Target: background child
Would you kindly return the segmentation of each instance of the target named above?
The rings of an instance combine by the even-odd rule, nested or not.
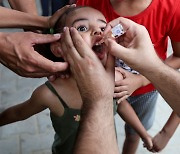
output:
[[[53,153],[72,153],[72,150],[75,140],[80,118],[80,110],[82,105],[82,101],[74,78],[71,75],[68,79],[64,80],[59,78],[53,82],[47,82],[36,89],[33,93],[30,99],[22,103],[15,106],[10,107],[0,114],[0,126],[4,125],[18,121],[26,119],[48,108],[49,108],[53,127],[56,132],[54,142],[52,148]],[[97,55],[101,61],[104,66],[107,58],[107,51],[104,43],[100,45],[96,45],[102,38],[102,33],[106,26],[106,21],[103,15],[98,11],[94,9],[87,7],[83,8],[79,8],[71,8],[65,13],[60,17],[59,21],[56,25],[56,32],[62,31],[64,26],[71,27],[75,27],[79,32],[83,38],[87,43],[94,51]],[[134,127],[140,134],[146,145],[150,148],[152,148],[152,142],[151,138],[147,133],[139,121],[136,115],[129,105],[130,104],[122,102],[118,107],[118,112],[124,116],[124,119],[129,119],[133,122],[132,124]],[[56,42],[50,46],[52,50],[56,49]],[[127,112],[124,110],[121,112],[123,104],[127,104],[125,108]],[[130,114],[131,116],[126,117],[126,114]]]
[[[108,22],[121,16],[126,17],[140,24],[145,26],[149,32],[152,41],[157,52],[161,59],[166,61],[166,63],[174,68],[180,68],[180,61],[179,57],[180,53],[180,33],[179,29],[180,25],[180,11],[178,8],[180,5],[180,0],[162,0],[164,1],[158,0],[101,0],[97,1],[93,0],[78,0],[77,3],[79,5],[91,6],[99,10],[103,13],[106,18]],[[138,116],[144,126],[147,130],[151,128],[154,120],[155,107],[157,98],[157,93],[154,91],[155,89],[152,84],[149,84],[148,81],[143,83],[143,76],[136,76],[124,71],[127,77],[122,81],[116,82],[115,95],[118,96],[122,94],[120,87],[127,87],[129,92],[128,95],[133,95],[128,98],[128,102],[131,104]],[[139,138],[137,134],[126,124],[126,137],[123,149],[123,153],[127,153],[134,154],[138,146]],[[173,54],[166,59],[167,46],[168,40],[168,36],[171,40],[171,42],[173,49]]]

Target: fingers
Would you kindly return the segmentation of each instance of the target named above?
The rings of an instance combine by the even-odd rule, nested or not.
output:
[[[107,24],[107,30],[108,30],[110,26],[111,28],[117,25],[117,24],[121,24],[126,32],[131,26],[137,25],[136,24],[136,23],[129,19],[123,17],[119,17],[119,18],[113,20]]]
[[[52,35],[48,34],[42,34],[30,33],[32,34],[27,36],[32,38],[32,43],[35,44],[40,44],[49,43],[59,40],[61,36],[60,34],[56,34]]]
[[[97,58],[97,57],[94,53],[89,46],[83,39],[76,29],[73,27],[70,28],[72,40],[75,48],[76,48],[78,52],[81,57],[86,57],[84,56],[92,57],[92,56]]]
[[[34,66],[36,70],[34,71],[35,73],[39,71],[41,72],[45,71],[43,72],[53,73],[66,70],[68,66],[68,63],[66,62],[54,62],[50,60],[47,59],[38,53],[33,51],[31,52],[34,52],[34,56],[33,57],[35,58],[33,62],[32,60],[32,66],[34,62]]]
[[[126,72],[123,68],[119,67],[115,67],[115,71],[120,72],[124,80],[126,77]],[[118,85],[118,80],[117,83]]]
[[[72,34],[72,38],[70,32],[68,27],[67,26],[64,30],[63,38],[61,39],[62,41],[61,40],[62,44],[62,49],[66,58],[67,58],[67,59],[69,63],[69,59],[72,63],[72,60],[75,61],[80,59],[81,57],[79,53],[79,50],[75,48],[77,47],[74,46],[73,40],[73,37],[78,37],[73,35]],[[79,36],[78,39],[81,39],[81,36]]]
[[[49,26],[49,28],[55,27],[54,26],[58,20],[61,15],[70,7],[76,7],[76,5],[74,4],[72,5],[67,5],[61,8],[54,13],[52,17],[50,17]]]
[[[124,96],[119,99],[118,98],[117,104],[119,104],[123,101],[127,99],[129,96],[125,96],[127,95]]]
[[[110,24],[107,24],[107,25],[103,33],[103,35],[107,34],[111,29],[112,28]]]
[[[112,55],[108,53],[107,56],[107,61],[105,67],[107,71],[112,73],[113,75],[114,73],[115,63],[115,59],[113,55],[112,57]]]
[[[121,91],[123,92],[114,93],[113,97],[116,98],[120,98],[125,96],[129,97],[130,96],[128,92],[129,91]]]
[[[126,48],[116,43],[114,40],[110,39],[106,39],[105,42],[106,46],[107,46],[109,51],[112,55],[121,59],[121,57],[125,57],[127,55],[128,51]]]

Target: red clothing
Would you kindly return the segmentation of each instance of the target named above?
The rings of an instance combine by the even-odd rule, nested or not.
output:
[[[168,35],[172,41],[180,42],[180,0],[152,0],[151,4],[143,11],[137,15],[129,17],[126,17],[146,27],[150,35],[152,41],[154,45],[156,51],[162,60],[166,59],[167,46],[168,40]],[[121,16],[114,11],[114,10],[110,2],[110,0],[78,0],[76,5],[84,5],[93,7],[102,12],[106,18],[108,22]],[[152,84],[140,88],[133,93],[133,95],[137,95],[146,93],[151,91],[155,89],[154,88]]]

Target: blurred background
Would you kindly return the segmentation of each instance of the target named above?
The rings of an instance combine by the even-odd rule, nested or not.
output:
[[[49,115],[49,110],[45,110],[45,111],[38,114],[24,121],[15,123],[0,127],[0,154],[51,154],[51,146],[53,142],[54,132],[51,123]],[[29,98],[32,92],[35,88],[43,83],[47,80],[46,78],[36,79],[24,78],[17,75],[2,65],[0,65],[0,112],[9,107],[24,101]],[[153,126],[148,133],[153,136],[159,132],[162,128],[166,122],[170,115],[172,111],[171,109],[163,99],[160,95],[157,103],[156,114],[156,118]],[[178,128],[166,147],[160,154],[180,154],[180,129]],[[124,140],[124,123],[122,119],[117,115],[115,117],[117,132],[118,130],[118,141],[120,149],[122,149],[122,145]],[[143,148],[142,142],[141,142],[138,149],[137,154],[149,154],[150,152]],[[41,15],[43,14],[41,2],[40,0],[36,0],[38,8],[39,14]],[[0,29],[1,32],[9,32],[22,31],[21,29]],[[8,2],[5,0],[4,1],[0,0],[0,5],[3,5],[5,7],[9,7]],[[168,50],[171,54],[171,46],[170,44]],[[48,12],[50,15],[52,10],[50,7]]]

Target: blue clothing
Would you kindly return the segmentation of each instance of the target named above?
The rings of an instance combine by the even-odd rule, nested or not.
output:
[[[42,12],[42,16],[48,16],[54,14],[56,11],[64,6],[69,4],[69,0],[41,0]]]
[[[142,95],[132,96],[128,97],[127,101],[129,102],[136,113],[143,126],[144,126],[146,130],[150,129],[152,127],[155,117],[155,111],[156,105],[158,94],[158,93],[156,90]],[[137,132],[134,129],[127,124],[125,126],[126,131],[131,134],[135,134]]]

